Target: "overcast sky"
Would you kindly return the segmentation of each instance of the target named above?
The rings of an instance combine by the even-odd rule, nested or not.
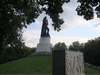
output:
[[[79,41],[81,43],[87,42],[89,40],[96,38],[100,36],[100,25],[99,25],[96,27],[94,26],[100,23],[100,19],[99,19],[95,17],[94,18],[93,20],[86,21],[82,16],[78,16],[76,11],[75,10],[78,5],[80,5],[75,1],[77,0],[70,0],[72,1],[68,3],[63,5],[63,10],[65,11],[61,14],[61,18],[63,18],[65,22],[62,26],[61,29],[61,31],[60,32],[54,31],[53,27],[52,26],[52,22],[49,16],[45,15],[44,13],[39,16],[36,20],[36,22],[29,25],[27,29],[24,29],[23,37],[25,41],[26,46],[31,47],[36,47],[39,42],[41,30],[42,25],[42,21],[45,16],[47,16],[47,17],[49,24],[50,34],[51,38],[51,42],[54,46],[54,44],[60,42],[64,42],[67,44],[65,45],[70,45],[71,43],[75,41]]]

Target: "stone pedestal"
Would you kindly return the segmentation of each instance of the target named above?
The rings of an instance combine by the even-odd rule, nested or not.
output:
[[[35,53],[33,54],[36,55],[50,55],[52,52],[52,44],[50,42],[50,37],[41,37],[39,41],[39,44],[37,44],[37,48]]]

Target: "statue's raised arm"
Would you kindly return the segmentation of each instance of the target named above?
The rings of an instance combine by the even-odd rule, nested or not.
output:
[[[41,33],[41,37],[50,37],[49,33],[48,22],[47,17],[44,17],[42,26]]]

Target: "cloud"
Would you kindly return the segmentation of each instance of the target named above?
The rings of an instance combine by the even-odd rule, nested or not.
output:
[[[36,47],[36,45],[39,41],[40,33],[40,31],[36,30],[27,30],[23,33],[23,37],[25,41],[25,45],[29,47]]]
[[[79,4],[79,2],[78,4],[76,0],[71,0],[71,2],[64,4],[63,7],[64,12],[61,14],[61,16],[64,20],[66,22],[62,25],[61,29],[63,30],[60,30],[66,32],[66,30],[70,30],[68,29],[78,26],[90,26],[90,27],[96,24],[100,23],[100,19],[98,18],[97,17],[95,14],[94,19],[88,21],[83,18],[83,16],[81,16],[77,15],[77,11],[75,11],[77,7]]]
[[[26,30],[28,31],[24,32],[23,36],[25,40],[26,43],[25,44],[26,46],[31,47],[36,47],[39,42],[40,37],[39,34],[40,36],[40,31],[36,30]],[[72,37],[68,36],[70,37],[67,36],[55,35],[54,35],[52,36],[51,37],[51,44],[53,44],[53,45],[59,42],[64,42],[67,44],[65,45],[70,45],[71,43],[75,41],[79,41],[81,43],[87,42],[88,39],[80,37]]]
[[[100,31],[100,18],[97,18],[95,14],[93,21],[92,19],[92,24],[94,28],[94,30],[99,31]]]
[[[99,25],[95,27],[96,32],[97,31],[100,31],[100,25],[99,27],[100,23]]]
[[[96,28],[95,30],[100,31],[100,28]]]
[[[86,21],[85,18],[84,20],[82,16],[78,16],[77,13],[76,9],[78,5],[77,1],[75,0],[71,0],[71,2],[64,4],[63,7],[64,12],[60,15],[64,20],[66,22],[62,25],[61,30],[61,31],[65,31],[70,29],[71,28],[78,26],[82,26],[85,25],[83,26],[91,25],[91,22],[90,21]]]
[[[59,42],[65,42],[67,46],[68,45],[69,46],[71,44],[73,43],[71,42],[78,41],[81,43],[87,42],[89,40],[87,38],[77,37],[72,37],[68,36],[70,37],[66,36],[53,36],[52,35],[51,42],[53,45]]]

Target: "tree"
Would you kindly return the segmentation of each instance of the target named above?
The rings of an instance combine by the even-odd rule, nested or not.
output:
[[[26,47],[23,41],[22,36],[23,30],[22,32],[23,27],[27,27],[27,23],[28,24],[35,21],[35,19],[39,16],[40,12],[39,8],[35,3],[35,1],[29,0],[15,0],[17,1],[9,0],[0,0],[0,63],[3,63],[9,61],[13,59],[16,60],[14,59],[20,58],[26,55],[25,50],[26,52],[29,50],[26,50]],[[5,61],[6,60],[8,61]]]
[[[87,62],[91,64],[96,66],[100,66],[100,58],[99,60],[100,54],[100,37],[96,38],[92,40],[89,40],[87,43],[86,42],[84,47],[83,50],[85,62]]]
[[[27,26],[25,25],[28,24],[34,21],[34,19],[35,17],[36,19],[39,14],[35,12],[39,12],[34,5],[34,1],[33,3],[30,3],[26,0],[18,0],[15,2],[12,0],[0,0],[0,46],[2,47],[3,45],[7,45],[9,44],[14,46],[16,42],[14,41],[18,40],[22,41],[21,34],[22,36],[22,28]],[[36,14],[34,15],[31,14]],[[32,16],[29,16],[30,15]]]
[[[94,12],[96,12],[98,18],[100,18],[100,1],[98,0],[77,0],[80,4],[77,8],[76,10],[78,15],[83,16],[84,16],[84,19],[89,20],[94,18]]]
[[[77,51],[81,51],[84,46],[85,45],[81,44],[77,41],[76,41],[71,44],[73,45],[69,45],[69,50]]]
[[[55,50],[67,50],[67,47],[65,43],[63,42],[64,43],[59,42],[55,44],[53,48]]]

